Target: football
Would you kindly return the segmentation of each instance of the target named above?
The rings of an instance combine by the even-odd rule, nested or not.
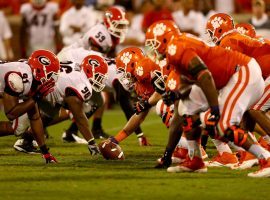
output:
[[[109,140],[104,140],[106,141],[102,141],[99,145],[99,149],[104,158],[108,160],[123,160],[125,159],[124,154],[120,146],[117,144]]]

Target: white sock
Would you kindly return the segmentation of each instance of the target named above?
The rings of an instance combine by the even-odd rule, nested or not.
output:
[[[256,144],[252,144],[248,151],[254,155],[259,159],[268,159],[270,157],[270,153],[262,147],[260,145]]]
[[[243,149],[243,148],[236,145],[232,142],[230,142],[228,143],[230,147],[234,149],[236,151],[245,151],[245,149]]]
[[[178,143],[178,147],[188,149],[188,145],[186,137],[182,136],[181,137]]]
[[[187,140],[188,148],[188,154],[191,160],[192,160],[194,156],[198,156],[196,157],[202,158],[201,150],[200,145],[196,140]]]
[[[264,136],[261,137],[268,143],[266,144],[270,144],[270,136],[268,135],[266,135]]]
[[[220,153],[218,154],[223,154],[224,152],[231,153],[232,153],[231,149],[230,149],[229,145],[219,140],[213,139],[212,140],[212,141],[216,147],[218,152]]]
[[[252,140],[256,143],[258,143],[257,138],[256,138],[255,134],[254,134],[250,132],[248,132],[248,134]]]

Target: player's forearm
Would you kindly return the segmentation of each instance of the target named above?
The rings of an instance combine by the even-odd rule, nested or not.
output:
[[[85,140],[88,141],[93,138],[93,136],[90,130],[89,123],[88,125],[88,120],[84,113],[80,114],[82,115],[74,115],[74,118],[79,130],[82,134]]]
[[[162,97],[158,92],[154,92],[149,99],[148,102],[151,106],[155,106],[157,103]]]
[[[24,114],[31,109],[35,107],[36,102],[31,98],[27,100],[26,101],[21,103],[17,103],[14,107],[4,106],[5,107],[5,111],[6,115],[9,120],[13,120],[19,117]],[[10,102],[5,102],[5,98],[4,101],[4,105],[9,103]]]
[[[214,81],[211,74],[208,70],[204,70],[206,71],[202,71],[201,74],[198,75],[198,85],[200,86],[204,93],[207,99],[208,103],[210,107],[218,106],[218,93],[216,88],[215,85]]]
[[[135,114],[129,119],[129,120],[123,129],[126,133],[128,135],[132,134],[140,125],[143,122],[149,111],[145,111],[138,114],[139,115]]]

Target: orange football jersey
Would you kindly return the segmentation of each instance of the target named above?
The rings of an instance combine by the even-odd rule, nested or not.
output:
[[[135,84],[135,91],[138,96],[139,97],[146,100],[147,99],[149,99],[154,92],[155,91],[151,83],[152,82],[138,82],[138,80]]]
[[[182,74],[192,79],[192,78],[188,71],[189,65],[192,59],[197,56],[204,62],[208,69],[211,73],[215,82],[217,89],[220,89],[226,85],[233,74],[237,71],[239,66],[247,65],[251,58],[243,54],[236,51],[231,51],[218,46],[212,47],[208,45],[204,42],[198,38],[192,35],[188,34],[183,34],[179,36],[172,39],[168,44],[166,51],[168,62],[176,67],[176,69]]]
[[[254,39],[241,34],[237,32],[234,32],[224,37],[221,41],[220,46],[225,48],[229,48],[229,49],[238,51],[256,59],[256,60],[259,64],[261,68],[263,77],[265,80],[270,74],[270,69],[269,65],[270,61],[270,44],[267,42],[263,42],[257,39]]]

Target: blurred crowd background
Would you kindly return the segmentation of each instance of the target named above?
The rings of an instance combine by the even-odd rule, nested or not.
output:
[[[205,25],[208,17],[217,12],[224,12],[232,15],[237,22],[249,22],[255,26],[258,34],[270,39],[270,0],[0,0],[0,59],[10,61],[22,58],[26,58],[33,50],[40,49],[47,49],[57,53],[65,46],[71,44],[79,38],[92,26],[102,20],[104,11],[110,6],[115,5],[123,7],[126,11],[127,17],[130,21],[130,27],[126,38],[124,42],[118,49],[119,50],[125,46],[135,45],[136,46],[143,46],[145,30],[154,22],[161,19],[173,19],[179,27],[181,31],[188,32],[207,40],[205,33]]]

